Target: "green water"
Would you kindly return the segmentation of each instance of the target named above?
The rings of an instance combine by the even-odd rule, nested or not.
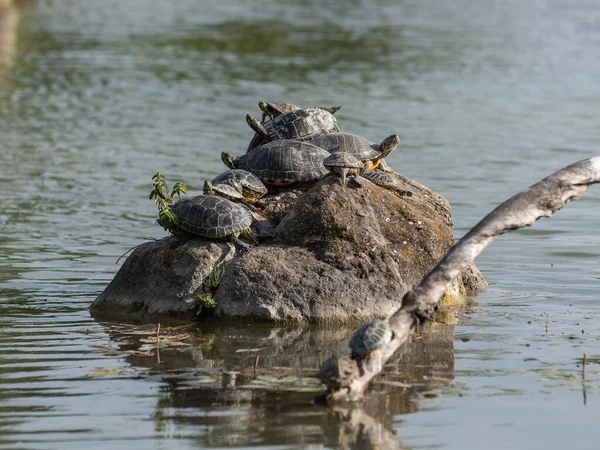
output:
[[[83,2],[58,0],[25,2],[0,9],[0,353],[0,449],[139,449],[228,447],[259,448],[596,448],[600,432],[599,380],[600,300],[600,191],[596,188],[549,220],[497,240],[478,261],[492,288],[450,325],[439,325],[412,340],[410,351],[396,358],[362,404],[350,409],[329,410],[311,405],[314,387],[309,378],[332,352],[343,352],[353,327],[337,329],[254,326],[208,322],[181,329],[163,328],[157,352],[155,328],[94,322],[86,308],[118,270],[117,258],[134,244],[164,235],[153,223],[154,205],[147,200],[151,175],[158,170],[198,191],[204,179],[221,172],[220,151],[243,152],[251,135],[243,117],[249,112],[258,116],[257,100],[284,100],[303,105],[344,105],[337,115],[341,128],[376,141],[397,132],[403,143],[387,160],[395,170],[432,188],[451,200],[458,237],[501,201],[560,167],[599,154],[600,6],[594,2],[392,1],[288,1],[154,2],[143,0]],[[580,365],[584,352],[589,357],[584,381]]]

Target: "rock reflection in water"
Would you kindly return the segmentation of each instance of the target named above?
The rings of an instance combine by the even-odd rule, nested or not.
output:
[[[104,323],[113,343],[112,352],[123,355],[129,366],[148,379],[164,383],[162,396],[158,401],[154,418],[159,434],[168,429],[198,427],[197,438],[203,446],[310,444],[324,442],[344,448],[403,448],[394,435],[394,427],[397,416],[419,410],[418,394],[437,386],[447,385],[454,378],[453,339],[454,326],[436,323],[415,334],[388,365],[386,370],[361,404],[333,410],[313,405],[312,398],[323,389],[314,376],[323,362],[333,353],[342,354],[348,352],[348,340],[355,327],[322,328],[318,327],[274,327],[265,325],[221,324],[206,324],[161,329],[157,348],[156,328]]]

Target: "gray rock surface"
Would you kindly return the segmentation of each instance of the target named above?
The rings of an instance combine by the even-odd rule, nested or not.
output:
[[[195,318],[197,309],[196,296],[206,292],[202,283],[217,263],[224,265],[225,274],[213,295],[216,302],[215,315],[277,321],[333,323],[368,320],[374,317],[390,315],[400,306],[401,297],[430,271],[453,244],[452,221],[448,202],[438,194],[412,180],[399,176],[397,180],[399,186],[412,192],[412,196],[400,196],[364,180],[362,188],[351,183],[344,189],[335,176],[325,176],[315,187],[282,191],[261,200],[257,214],[275,225],[276,237],[268,238],[242,256],[235,255],[232,244],[201,239],[184,240],[173,237],[141,245],[128,258],[115,278],[91,306],[93,315],[105,318],[124,318],[147,321],[169,318],[188,320]],[[453,303],[477,293],[486,283],[475,266],[445,294]]]
[[[126,260],[112,281],[90,306],[91,313],[97,318],[149,321],[168,320],[194,320],[198,307],[194,297],[205,292],[203,282],[215,265],[233,254],[233,244],[202,239],[182,240],[175,237],[168,237],[157,241],[148,242],[137,247]]]

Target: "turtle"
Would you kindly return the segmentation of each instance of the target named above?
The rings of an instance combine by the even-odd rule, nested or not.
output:
[[[342,356],[332,355],[322,366],[317,376],[323,384],[327,385],[331,389],[337,390],[349,387],[351,382],[360,376],[360,373],[356,362],[347,356]]]
[[[293,139],[303,141],[319,136],[339,130],[336,119],[333,115],[342,106],[337,106],[327,109],[316,107],[312,107],[286,112],[276,117],[261,124],[258,120],[249,115],[245,116],[248,124],[256,133],[248,147],[248,152],[257,147],[274,140]]]
[[[250,152],[238,157],[233,157],[230,153],[223,152],[221,156],[223,162],[230,168],[246,170],[254,174],[266,184],[274,186],[288,186],[296,184],[310,185],[316,183],[323,175],[327,174],[327,170],[323,165],[323,160],[330,155],[327,151],[308,143],[289,139],[270,142]]]
[[[340,176],[340,182],[343,187],[346,187],[347,183],[347,176],[352,176],[355,181],[360,185],[362,185],[357,178],[365,172],[365,166],[359,158],[352,154],[345,152],[332,153],[323,161],[323,165],[332,173]]]
[[[259,107],[263,113],[262,116],[262,122],[265,122],[266,118],[271,119],[280,115],[286,112],[294,111],[300,109],[299,107],[295,105],[290,103],[280,102],[267,102],[259,101],[258,104]]]
[[[363,173],[362,177],[367,179],[373,183],[379,186],[384,188],[395,192],[400,196],[406,196],[410,197],[413,195],[411,191],[399,188],[393,175],[385,172],[376,170]]]
[[[242,189],[240,185],[237,181],[233,180],[228,180],[222,183],[218,183],[214,184],[209,181],[204,181],[203,193],[206,195],[218,195],[224,198],[234,201],[239,200],[243,200]]]
[[[236,245],[247,251],[250,247],[239,240],[238,235],[258,243],[251,229],[253,214],[244,206],[215,195],[200,195],[180,200],[168,206],[177,219],[177,231],[214,239],[232,239]]]
[[[247,171],[238,169],[229,169],[231,170],[224,171],[212,180],[213,185],[225,183],[228,180],[236,180],[241,186],[242,194],[247,201],[254,202],[265,195],[268,191],[267,189],[260,179],[253,174]]]
[[[376,168],[386,156],[398,146],[400,139],[398,135],[390,135],[379,144],[376,144],[355,134],[335,132],[312,138],[309,142],[326,150],[331,153],[342,152],[348,152],[359,156],[365,165],[366,170],[372,170]],[[392,171],[385,165],[385,171]]]
[[[205,181],[203,191],[204,195],[218,195],[229,200],[243,204],[253,212],[257,209],[249,202],[244,197],[241,184],[236,179],[229,179],[222,183],[214,184],[209,181]]]
[[[375,319],[361,326],[353,335],[348,345],[352,351],[352,359],[363,359],[377,352],[393,339],[394,333],[388,321],[383,319]]]

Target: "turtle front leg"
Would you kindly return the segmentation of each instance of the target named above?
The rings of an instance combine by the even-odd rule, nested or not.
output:
[[[252,246],[244,242],[237,238],[234,235],[232,239],[236,250],[240,255],[242,255],[248,252],[252,247]]]

